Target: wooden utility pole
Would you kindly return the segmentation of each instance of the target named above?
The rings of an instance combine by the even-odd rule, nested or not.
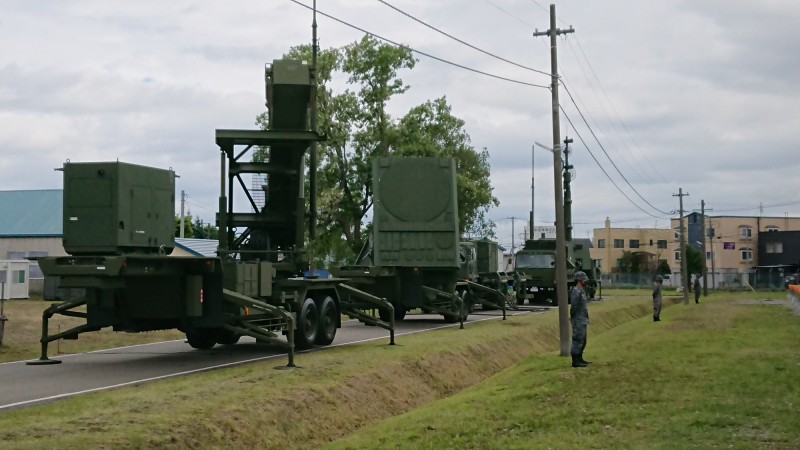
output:
[[[703,296],[707,297],[708,294],[707,289],[707,273],[706,252],[705,237],[706,233],[705,220],[705,205],[704,200],[701,200],[701,244],[704,264],[703,265]]]
[[[680,253],[681,257],[681,272],[684,300],[684,304],[689,304],[689,290],[688,269],[688,265],[686,259],[686,231],[683,219],[684,215],[683,202],[683,197],[690,195],[687,193],[683,193],[681,188],[679,188],[679,193],[672,195],[679,197],[679,204],[680,206],[679,215]]]
[[[550,37],[551,49],[551,80],[553,147],[556,224],[556,278],[559,314],[560,348],[561,357],[570,355],[570,345],[568,299],[566,268],[567,258],[565,236],[564,205],[562,179],[562,168],[558,89],[557,35],[575,32],[573,28],[563,30],[556,28],[556,17],[555,4],[550,4],[550,28],[542,32],[535,30],[534,37],[546,35]]]

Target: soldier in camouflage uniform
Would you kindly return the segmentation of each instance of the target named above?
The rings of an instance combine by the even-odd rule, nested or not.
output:
[[[661,275],[657,275],[655,278],[654,288],[652,293],[653,301],[653,318],[654,322],[660,321],[660,315],[662,304],[662,288],[663,278]]]
[[[590,362],[583,359],[583,352],[585,348],[587,339],[587,332],[589,323],[588,304],[588,298],[585,289],[588,278],[584,272],[578,271],[575,275],[576,284],[572,289],[570,296],[570,316],[573,333],[571,353],[572,359],[572,367],[577,368],[589,366]]]

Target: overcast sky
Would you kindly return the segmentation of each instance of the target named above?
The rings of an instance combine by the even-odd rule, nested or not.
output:
[[[686,211],[698,210],[703,199],[711,215],[800,216],[800,83],[800,2],[793,0],[738,1],[726,0],[680,1],[578,0],[556,2],[558,28],[574,27],[575,32],[558,37],[561,103],[561,136],[572,138],[574,236],[586,237],[609,217],[615,227],[667,227],[679,206],[677,194],[682,188]],[[310,0],[243,0],[219,1],[0,0],[0,190],[61,188],[61,173],[53,171],[67,161],[119,161],[174,169],[180,176],[176,189],[187,191],[190,213],[212,223],[219,193],[219,151],[213,139],[216,128],[254,129],[254,117],[264,110],[264,64],[282,56],[291,46],[311,42]],[[491,155],[492,181],[500,206],[491,210],[500,243],[511,244],[511,217],[515,217],[516,245],[531,208],[531,180],[533,172],[535,225],[553,225],[553,155],[541,148],[531,149],[535,141],[553,146],[550,90],[482,75],[419,54],[416,68],[398,74],[411,90],[391,102],[390,113],[398,119],[413,106],[445,95],[476,148],[486,147]],[[550,77],[518,66],[550,72],[549,37],[533,37],[533,31],[549,28],[549,3],[537,0],[385,0],[390,5],[487,53],[480,52],[414,21],[378,0],[319,0],[319,11],[385,38],[465,67],[524,83],[547,85]],[[365,33],[319,14],[318,33],[322,48],[343,46],[360,39]]]

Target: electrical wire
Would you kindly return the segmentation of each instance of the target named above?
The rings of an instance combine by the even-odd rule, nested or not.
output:
[[[586,143],[561,105],[559,105],[559,108],[572,127],[578,137],[584,145],[592,158],[596,163],[600,169],[619,192],[635,207],[652,218],[663,219],[667,218],[657,216],[643,209],[628,196],[611,177],[605,169],[599,162]],[[660,212],[657,208],[653,208]],[[669,214],[667,213],[662,213],[663,214]]]
[[[447,33],[429,24],[394,6],[383,0],[377,0],[377,1],[415,21],[449,38],[470,48],[486,55],[515,66],[521,68],[537,73],[552,77],[551,73],[533,68],[514,62],[479,48]]]
[[[641,149],[627,126],[620,116],[593,67],[581,44],[580,40],[575,35],[574,39],[589,71],[599,87],[600,91],[604,96],[616,118],[616,122],[618,122],[631,142],[633,150],[645,161],[653,173],[657,174],[662,182],[667,181],[660,173]],[[590,80],[589,85],[598,101],[608,122],[619,136],[623,135],[616,126],[602,102],[594,87],[594,85]],[[586,79],[591,80],[586,71],[572,44],[572,40],[568,40],[567,43]],[[626,150],[630,151],[631,147],[629,147],[625,140],[621,138],[619,138]],[[584,104],[584,109],[587,109]],[[595,120],[595,127],[597,125]]]
[[[648,205],[661,214],[668,215],[671,213],[661,210],[653,205],[638,192],[624,175],[607,152],[586,120],[586,119],[575,101],[571,93],[565,83],[563,85],[573,104],[577,110],[584,123],[605,155],[622,178],[631,189]],[[574,124],[570,121],[570,123],[574,128]]]
[[[516,20],[524,25],[525,25],[530,28],[535,28],[534,26],[526,22],[521,19],[516,15],[501,7],[490,0],[483,0],[493,6],[499,10],[505,13]]]
[[[548,86],[542,85],[513,79],[493,74],[459,64],[433,55],[396,42],[371,32],[325,13],[317,9],[316,13],[349,27],[401,48],[405,48],[412,52],[438,61],[459,68],[493,78],[521,85],[547,89],[551,88]],[[288,0],[307,9],[312,10],[312,8],[296,0]]]

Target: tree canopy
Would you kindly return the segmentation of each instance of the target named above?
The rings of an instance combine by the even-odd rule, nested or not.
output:
[[[372,206],[372,159],[377,156],[449,156],[455,158],[457,166],[457,188],[460,231],[483,236],[494,236],[494,224],[485,216],[490,207],[499,205],[489,179],[490,171],[488,149],[475,150],[464,127],[465,122],[454,115],[444,96],[411,108],[404,116],[394,119],[386,110],[391,99],[408,91],[409,87],[399,76],[399,71],[413,69],[416,61],[408,48],[383,44],[371,36],[366,36],[342,48],[324,49],[319,52],[317,63],[317,82],[318,128],[328,139],[319,145],[319,162],[317,173],[318,236],[312,247],[317,260],[323,256],[338,262],[350,261],[361,249],[369,235],[370,225],[364,221]],[[300,45],[292,48],[285,54],[285,58],[311,61],[311,45]],[[347,76],[346,88],[335,93],[331,86],[335,76],[340,74]],[[265,129],[268,122],[266,113],[257,116],[256,123]]]

